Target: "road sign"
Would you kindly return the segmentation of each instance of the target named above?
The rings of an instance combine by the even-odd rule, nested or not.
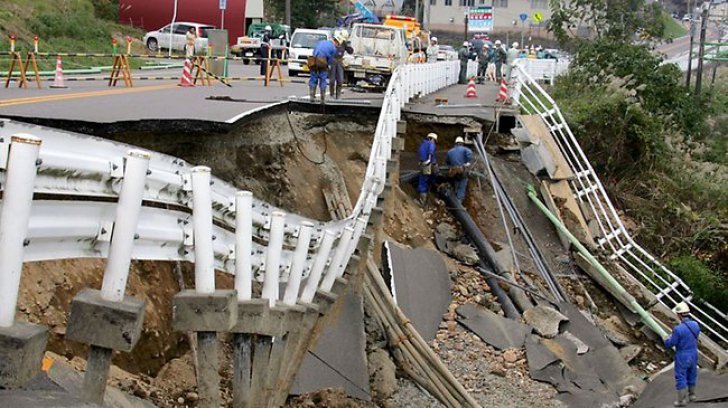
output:
[[[219,0],[219,9],[221,10],[225,10],[226,8],[226,6],[227,0]]]
[[[491,32],[493,28],[493,9],[489,6],[480,6],[478,7],[470,7],[467,13],[468,21],[468,31],[475,33]]]
[[[537,23],[539,23],[541,22],[543,18],[543,14],[540,12],[535,12],[532,17],[533,21]]]
[[[528,18],[528,14],[526,13],[521,13],[519,16],[519,17],[521,21],[521,22],[525,22]]]

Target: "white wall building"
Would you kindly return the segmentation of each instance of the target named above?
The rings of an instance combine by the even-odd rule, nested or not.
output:
[[[494,32],[505,31],[520,31],[522,27],[526,30],[536,30],[540,27],[543,32],[550,17],[549,0],[422,0],[425,5],[425,26],[428,26],[428,16],[430,30],[441,31],[463,32],[465,14],[469,7],[493,5],[493,22]],[[541,13],[542,19],[540,23],[534,22],[533,15],[537,12]],[[527,20],[522,23],[519,17],[522,14],[528,14]]]

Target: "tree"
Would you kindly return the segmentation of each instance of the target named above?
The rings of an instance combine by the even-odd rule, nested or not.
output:
[[[576,38],[576,29],[580,27],[587,27],[596,39],[608,39],[619,42],[630,42],[638,31],[644,36],[648,36],[652,38],[661,38],[664,31],[663,11],[657,2],[649,4],[642,0],[550,0],[550,6],[552,14],[548,28],[555,36],[562,46]]]
[[[337,0],[290,0],[291,27],[296,28],[315,28],[325,26],[333,26],[339,13]],[[266,0],[266,6],[268,13],[268,18],[272,20],[285,22],[286,18],[286,5],[287,1],[273,0]]]

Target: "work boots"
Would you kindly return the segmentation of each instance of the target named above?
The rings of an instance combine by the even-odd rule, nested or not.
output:
[[[335,99],[340,99],[342,88],[342,86],[338,84],[336,85],[335,94]]]
[[[324,105],[325,103],[325,93],[326,95],[325,89],[321,89],[321,104]]]
[[[426,207],[427,203],[427,193],[420,193],[419,196],[418,203],[422,208]]]
[[[676,407],[686,407],[689,402],[688,389],[684,388],[684,389],[677,390],[678,398],[673,404]]]
[[[309,87],[309,90],[310,102],[315,102],[316,88],[317,87]]]
[[[697,399],[697,397],[695,393],[695,386],[691,386],[693,387],[688,387],[688,393],[689,401],[696,401]]]

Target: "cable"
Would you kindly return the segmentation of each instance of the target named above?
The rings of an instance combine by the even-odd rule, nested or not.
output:
[[[324,150],[322,153],[322,157],[320,161],[316,161],[308,157],[304,152],[301,146],[301,143],[296,133],[291,121],[290,116],[290,112],[286,112],[286,117],[293,136],[296,141],[297,147],[303,157],[310,162],[317,165],[321,165],[325,163],[326,159],[326,153],[328,149],[327,134],[325,127],[324,128]]]
[[[317,359],[337,374],[344,379],[350,383],[355,387],[364,393],[368,396],[371,396],[370,392],[364,389],[359,386],[352,380],[338,370],[320,357],[314,351],[308,350],[308,353]]]

